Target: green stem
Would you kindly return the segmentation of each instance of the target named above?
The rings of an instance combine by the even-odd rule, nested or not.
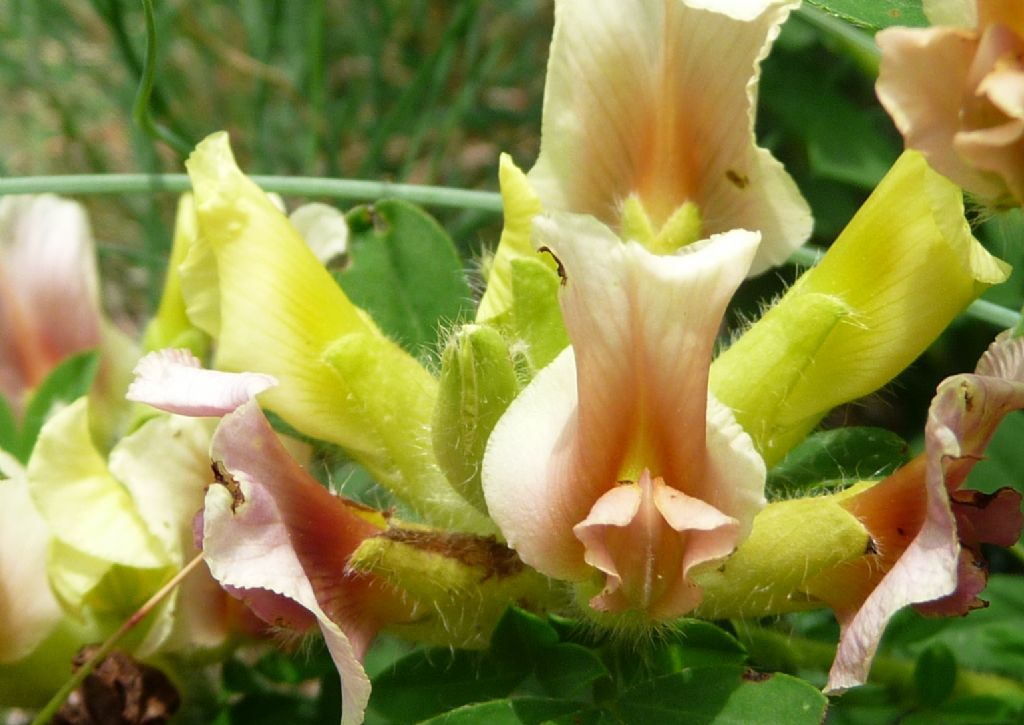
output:
[[[835,655],[835,645],[795,635],[761,628],[749,622],[737,628],[739,637],[755,661],[772,669],[794,672],[803,669],[829,670]],[[969,670],[959,667],[952,695],[956,697],[979,696],[1003,696],[1024,697],[1024,683],[1005,676]],[[869,680],[887,687],[902,696],[913,696],[916,692],[914,680],[915,661],[886,655],[878,655],[873,659]]]
[[[1017,543],[1007,549],[1009,552],[1023,564],[1024,564],[1024,545],[1019,540]]]
[[[256,175],[251,178],[266,191],[290,195],[373,201],[382,198],[400,198],[423,206],[450,207],[501,213],[502,206],[499,193],[451,188],[356,180],[310,177],[264,176]],[[178,193],[191,190],[191,183],[185,174],[101,174],[85,175],[20,177],[0,179],[0,195],[48,193],[83,195],[88,194],[118,194],[168,192]]]
[[[191,144],[163,125],[155,122],[150,114],[149,101],[154,88],[157,53],[155,18],[152,0],[142,0],[145,19],[146,35],[146,50],[140,83],[133,107],[132,115],[135,122],[148,136],[165,142],[183,156],[187,156],[193,148]]]
[[[199,554],[189,562],[121,625],[86,662],[82,664],[40,711],[32,721],[31,725],[45,725],[50,722],[57,711],[93,670],[104,661],[120,640],[132,629],[147,617],[154,608],[172,591],[178,586],[185,577],[203,561],[203,555]]]
[[[797,15],[826,35],[832,37],[842,45],[862,68],[873,76],[877,76],[880,59],[880,51],[871,34],[818,7],[805,2],[797,11]]]

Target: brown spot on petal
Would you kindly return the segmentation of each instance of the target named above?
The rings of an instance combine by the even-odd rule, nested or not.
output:
[[[741,677],[744,681],[757,683],[766,681],[772,678],[772,674],[770,673],[757,671],[750,669],[746,669]]]
[[[567,277],[564,266],[559,258],[552,252],[550,248],[546,246],[543,246],[538,249],[539,252],[549,254],[556,263],[557,271],[558,277],[559,275],[561,285],[564,286],[567,281]]]
[[[494,536],[484,537],[470,534],[406,529],[393,527],[380,534],[386,539],[438,554],[458,561],[467,566],[483,569],[482,582],[494,576],[500,578],[514,575],[523,570],[524,566],[515,551],[498,542]]]
[[[746,189],[750,184],[750,180],[748,176],[729,168],[725,173],[727,180],[739,189]]]
[[[160,670],[138,662],[126,653],[114,650],[87,677],[51,721],[52,725],[102,725],[114,723],[121,725],[164,725],[180,707],[180,696],[171,682]],[[82,648],[73,660],[73,666],[76,671],[98,651],[99,645],[91,645]]]
[[[236,512],[238,506],[245,502],[245,498],[241,491],[240,484],[221,461],[212,461],[211,468],[216,482],[225,486],[228,490],[232,497],[231,511]]]

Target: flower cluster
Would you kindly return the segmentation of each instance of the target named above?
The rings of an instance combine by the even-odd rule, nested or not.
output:
[[[1021,534],[1020,494],[1008,488],[986,496],[962,486],[1004,415],[1024,407],[1024,340],[1004,334],[973,372],[942,381],[929,410],[924,453],[886,478],[852,482],[830,493],[782,500],[767,487],[767,474],[812,432],[831,409],[879,389],[908,367],[969,303],[1010,273],[971,233],[958,184],[999,204],[1022,201],[1019,86],[1022,18],[1006,3],[979,1],[971,29],[889,30],[879,38],[886,58],[878,91],[912,147],[901,156],[820,261],[725,346],[720,342],[727,308],[744,279],[784,262],[812,231],[809,207],[782,165],[753,138],[760,64],[795,4],[792,0],[557,0],[539,159],[525,175],[505,156],[500,165],[506,223],[473,321],[453,330],[435,370],[404,348],[338,284],[323,259],[346,251],[345,217],[324,206],[305,207],[290,217],[238,168],[224,132],[201,141],[186,164],[194,191],[182,199],[164,297],[142,340],[146,355],[119,347],[100,314],[88,232],[78,206],[48,197],[0,201],[0,387],[20,417],[50,370],[68,355],[99,347],[101,362],[92,394],[55,406],[30,447],[0,454],[0,672],[31,671],[102,635],[199,550],[208,568],[191,575],[141,638],[139,653],[223,645],[228,638],[318,628],[342,679],[343,724],[362,721],[371,689],[361,661],[378,632],[453,647],[483,647],[508,605],[584,618],[614,631],[653,630],[681,617],[756,618],[829,606],[843,628],[826,690],[835,693],[864,682],[886,623],[904,605],[938,616],[968,612],[986,583],[982,543],[1011,546]],[[395,507],[378,510],[329,490],[309,472],[311,449],[298,436],[341,451],[391,495]],[[925,50],[951,65],[949,93],[919,83]],[[0,700],[35,705],[40,696],[3,685]],[[39,283],[42,263],[50,276],[82,274],[61,285]],[[137,362],[130,388],[117,373]]]

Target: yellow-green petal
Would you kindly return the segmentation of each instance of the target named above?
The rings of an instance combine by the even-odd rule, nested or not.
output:
[[[423,366],[380,332],[369,316],[350,301],[279,209],[236,165],[224,132],[202,141],[187,163],[194,189],[201,247],[210,250],[217,263],[220,329],[215,366],[229,371],[255,371],[273,375],[280,383],[261,397],[262,402],[300,432],[341,445],[379,480],[430,521],[475,529],[489,529],[489,522],[450,487],[433,458],[429,430],[437,388],[436,380]]]
[[[820,572],[863,555],[870,542],[870,536],[862,524],[839,503],[841,496],[824,496],[771,503],[755,517],[751,534],[723,564],[695,575],[694,580],[704,589],[704,597],[695,616],[714,619],[769,616],[783,613],[823,607],[823,603],[803,593],[805,583]]]
[[[817,266],[803,275],[783,298],[713,363],[710,383],[712,392],[735,411],[738,420],[752,435],[770,467],[810,431],[832,407],[875,391],[905,369],[971,301],[993,284],[1006,280],[1010,267],[989,254],[972,235],[964,214],[961,189],[929,168],[920,153],[904,153]],[[809,320],[801,316],[819,304],[806,299],[813,295],[835,299],[833,313],[825,302]],[[797,380],[779,370],[803,370]]]

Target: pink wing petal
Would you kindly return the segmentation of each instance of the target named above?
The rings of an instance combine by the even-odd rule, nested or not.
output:
[[[868,669],[888,620],[903,606],[954,597],[945,604],[960,607],[963,600],[979,590],[977,567],[965,566],[959,541],[960,534],[950,501],[976,461],[980,460],[991,437],[1007,413],[1024,408],[1024,378],[1020,363],[1024,354],[1024,339],[1004,336],[990,346],[974,374],[952,376],[941,383],[931,405],[926,430],[926,501],[924,522],[915,538],[857,611],[843,625],[839,646],[825,691],[838,692],[866,681]],[[1016,541],[1020,533],[1019,494],[996,497],[985,510],[985,519],[999,524],[990,541]],[[995,378],[987,373],[1007,375]],[[959,576],[962,572],[968,575],[963,581]]]
[[[396,595],[371,579],[346,570],[347,558],[366,537],[379,533],[381,529],[355,513],[347,503],[331,494],[290,457],[253,400],[225,417],[214,436],[211,454],[220,465],[225,484],[209,487],[204,518],[204,553],[213,575],[224,585],[245,590],[265,590],[292,600],[316,618],[341,677],[343,697],[343,724],[360,722],[369,697],[369,682],[359,660],[382,623],[401,616],[403,608]],[[290,614],[272,597],[245,593],[264,617]]]
[[[163,411],[188,416],[222,416],[234,410],[264,391],[276,385],[276,379],[269,375],[249,372],[235,373],[203,369],[199,360],[186,350],[166,349],[150,353],[141,359],[134,370],[135,380],[129,387],[126,397],[130,400],[148,404]]]

